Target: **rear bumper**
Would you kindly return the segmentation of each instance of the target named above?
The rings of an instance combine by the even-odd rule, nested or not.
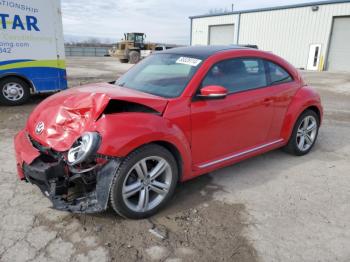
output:
[[[26,132],[22,131],[15,137],[15,145],[18,174],[21,180],[25,180],[39,187],[43,194],[50,199],[55,209],[77,213],[92,213],[101,212],[107,209],[108,202],[112,181],[116,171],[120,164],[121,159],[117,158],[110,158],[102,164],[97,164],[85,170],[76,170],[68,166],[60,155],[54,156],[47,155],[36,148],[34,146],[28,138]]]

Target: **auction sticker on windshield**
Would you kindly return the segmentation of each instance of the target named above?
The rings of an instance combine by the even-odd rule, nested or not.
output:
[[[202,61],[202,60],[194,58],[186,57],[181,57],[177,59],[176,63],[184,64],[189,65],[195,67],[199,65]]]

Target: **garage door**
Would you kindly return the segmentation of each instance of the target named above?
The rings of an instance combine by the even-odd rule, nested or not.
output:
[[[328,64],[328,70],[333,71],[350,71],[350,17],[342,17],[340,18],[334,18],[334,22],[330,46]]]
[[[209,44],[212,45],[225,45],[234,44],[234,24],[230,24],[226,25],[221,25],[209,26]]]

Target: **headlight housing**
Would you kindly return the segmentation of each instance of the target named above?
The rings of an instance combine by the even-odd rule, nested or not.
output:
[[[78,164],[89,161],[92,156],[96,153],[100,144],[101,139],[99,134],[96,132],[86,132],[88,133],[84,133],[81,137],[76,140],[68,152],[67,158],[68,164],[72,166]]]

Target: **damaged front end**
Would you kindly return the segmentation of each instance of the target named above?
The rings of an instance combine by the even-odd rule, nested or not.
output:
[[[99,141],[95,133],[89,136],[92,140],[84,140],[84,135],[76,141],[68,152],[57,152],[49,148],[43,146],[30,137],[24,130],[16,136],[15,143],[17,162],[20,177],[38,186],[45,196],[51,200],[55,209],[77,213],[94,213],[103,211],[107,209],[110,190],[113,178],[121,162],[121,158],[115,158],[99,155],[96,153]],[[32,146],[35,158],[28,162],[28,157],[22,155],[20,148],[25,143],[25,148]]]
[[[99,83],[70,89],[56,94],[46,99],[37,106],[30,115],[25,128],[16,135],[15,142],[15,147],[17,163],[17,169],[20,179],[28,181],[38,186],[41,190],[52,202],[54,208],[68,211],[90,213],[104,211],[107,207],[112,180],[123,158],[113,156],[123,156],[123,154],[117,154],[110,149],[114,147],[108,144],[109,136],[102,141],[101,135],[109,129],[115,130],[115,125],[106,125],[107,120],[106,115],[136,113],[162,114],[168,103],[167,99],[106,83]]]

